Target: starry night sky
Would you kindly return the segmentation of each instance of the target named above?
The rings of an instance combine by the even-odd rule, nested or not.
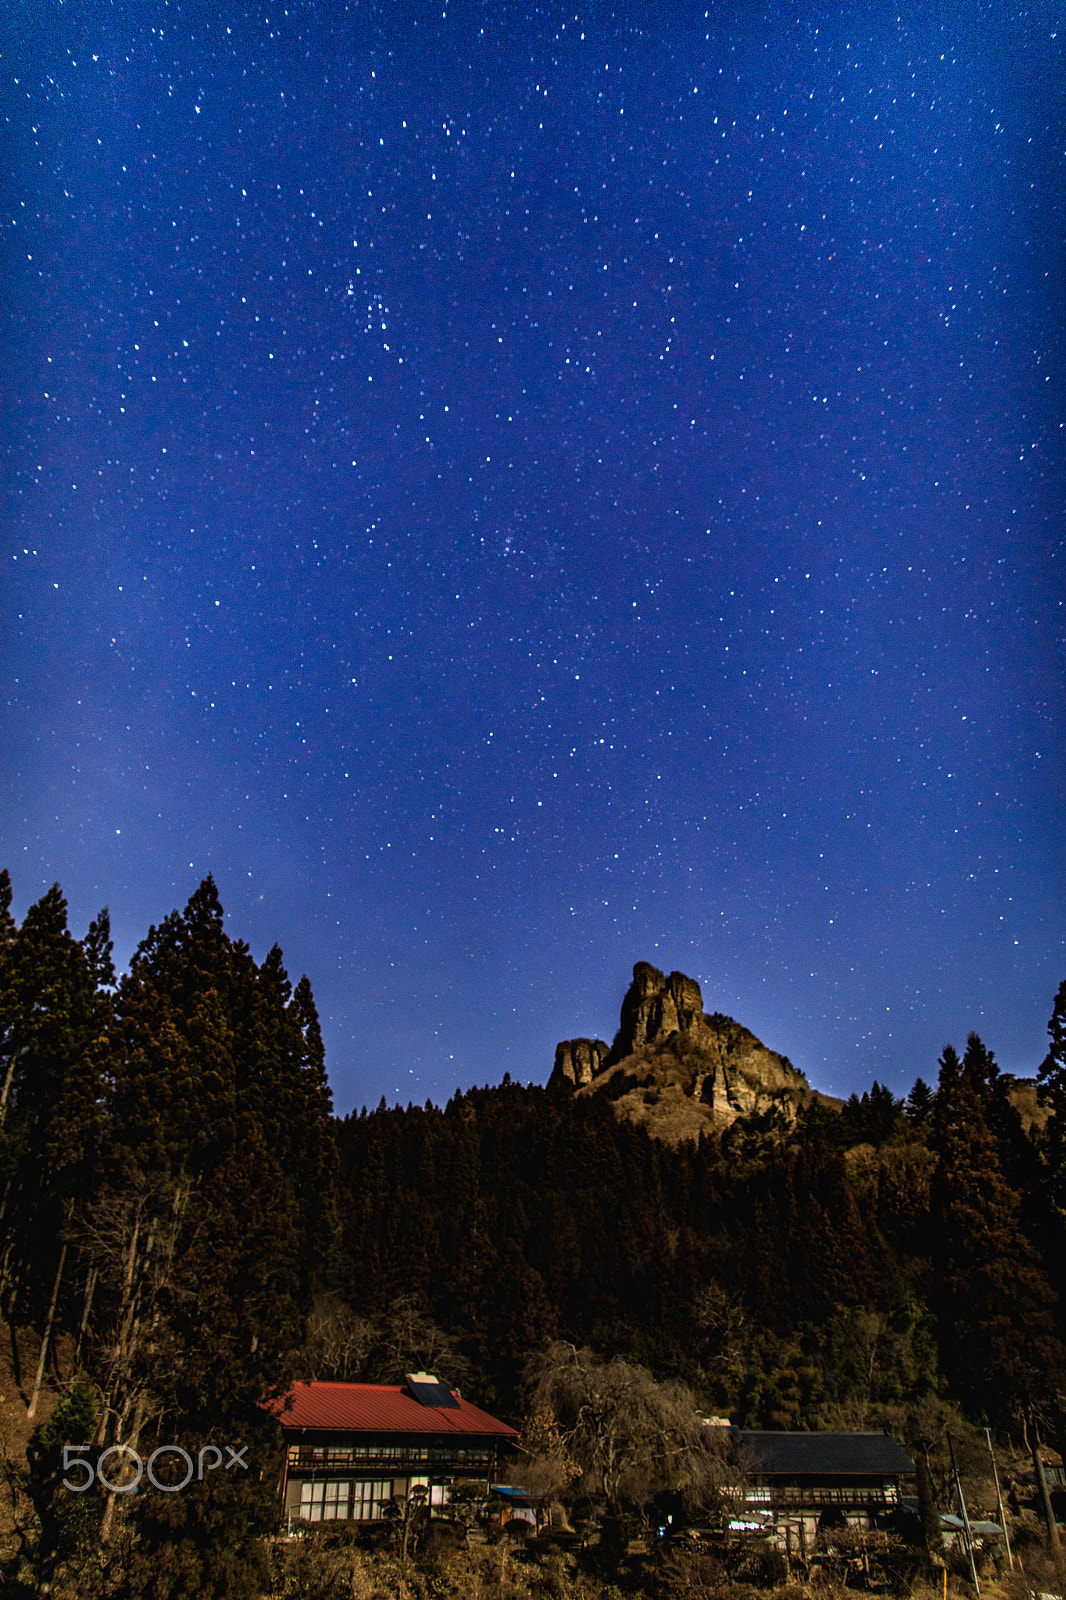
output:
[[[109,903],[119,960],[211,871],[236,935],[261,959],[275,939],[316,990],[337,1106],[446,1099],[459,1085],[547,1077],[559,1038],[612,1034],[634,960],[698,977],[707,1009],[731,1013],[830,1092],[934,1080],[939,1050],[976,1027],[1006,1069],[1033,1074],[1066,958],[1063,829],[1063,279],[1066,20],[1059,4],[547,5],[299,0],[28,0],[4,21],[4,387],[0,858],[13,875],[18,915],[58,878],[77,934]]]

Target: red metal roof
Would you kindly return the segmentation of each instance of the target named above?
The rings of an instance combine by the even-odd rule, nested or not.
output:
[[[297,1382],[286,1400],[273,1402],[267,1407],[277,1415],[285,1429],[385,1434],[516,1437],[516,1430],[459,1397],[456,1407],[433,1407],[420,1404],[402,1386],[320,1382]]]

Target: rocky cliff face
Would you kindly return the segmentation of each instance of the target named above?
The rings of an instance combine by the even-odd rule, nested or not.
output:
[[[667,976],[647,962],[638,962],[622,1005],[619,1030],[610,1049],[602,1040],[578,1039],[560,1043],[549,1084],[572,1087],[578,1093],[609,1093],[621,1115],[646,1124],[651,1132],[670,1141],[697,1137],[701,1131],[726,1128],[740,1117],[777,1107],[789,1121],[813,1094],[803,1074],[783,1056],[763,1045],[749,1030],[724,1015],[704,1013],[700,985],[678,971]]]
[[[647,962],[639,962],[634,965],[632,982],[622,1003],[619,1034],[616,1038],[614,1050],[615,1059],[620,1059],[677,1033],[698,1036],[704,1024],[702,997],[698,983],[679,972],[673,972],[668,977]]]
[[[555,1061],[550,1083],[568,1082],[576,1088],[584,1086],[600,1073],[610,1048],[603,1040],[578,1039],[560,1042],[556,1048]]]

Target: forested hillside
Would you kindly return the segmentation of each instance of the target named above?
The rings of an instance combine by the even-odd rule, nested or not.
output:
[[[444,1107],[380,1108],[334,1121],[310,984],[291,985],[276,947],[261,965],[227,933],[212,880],[147,935],[122,978],[113,974],[106,912],[77,940],[57,886],[15,923],[6,873],[0,877],[0,1302],[7,1330],[5,1570],[15,1595],[89,1560],[97,1579],[136,1594],[252,1593],[273,1508],[275,1436],[258,1405],[296,1376],[394,1381],[413,1368],[433,1370],[512,1422],[524,1423],[531,1359],[559,1338],[688,1383],[702,1409],[762,1428],[883,1427],[919,1443],[949,1408],[1009,1433],[1062,1428],[1065,1247],[1066,984],[1056,998],[1048,1057],[1038,1068],[1047,1116],[1023,1124],[1017,1088],[977,1036],[943,1054],[902,1104],[877,1083],[836,1110],[812,1100],[792,1123],[770,1110],[673,1148],[615,1114],[610,1098],[510,1083],[459,1093]],[[208,1443],[249,1442],[256,1470],[210,1478],[173,1497],[64,1493],[62,1447],[73,1441],[140,1451],[177,1439],[192,1453]]]
[[[972,1035],[961,1058],[945,1049],[935,1093],[919,1080],[904,1106],[877,1085],[836,1112],[812,1105],[790,1126],[771,1114],[739,1121],[722,1138],[671,1148],[615,1117],[609,1101],[511,1084],[456,1095],[446,1108],[379,1109],[338,1126],[338,1245],[331,1282],[334,1298],[320,1326],[321,1371],[384,1371],[391,1339],[410,1327],[409,1359],[450,1359],[496,1406],[515,1408],[527,1354],[555,1336],[618,1353],[693,1384],[710,1409],[727,1411],[744,1425],[778,1428],[826,1426],[877,1419],[932,1394],[947,1394],[1003,1424],[1052,1394],[1061,1371],[1062,1213],[1055,1201],[1051,1137],[1026,1134],[990,1052]],[[326,1354],[327,1328],[345,1321],[344,1306],[374,1327],[348,1325],[348,1355]]]

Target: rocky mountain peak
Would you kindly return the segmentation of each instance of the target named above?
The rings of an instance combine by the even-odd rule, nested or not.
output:
[[[763,1045],[748,1029],[721,1013],[705,1014],[700,984],[679,971],[667,975],[646,961],[634,965],[632,981],[622,1003],[619,1029],[610,1048],[603,1040],[582,1038],[560,1042],[549,1083],[581,1093],[608,1092],[621,1115],[647,1125],[650,1131],[673,1142],[713,1128],[724,1130],[740,1117],[777,1107],[787,1120],[793,1120],[800,1105],[813,1096],[805,1077],[783,1056]]]
[[[622,1003],[619,1032],[611,1053],[612,1059],[619,1060],[675,1033],[697,1036],[704,1026],[703,1000],[699,983],[676,970],[667,977],[648,962],[640,961],[634,965],[632,982]]]

